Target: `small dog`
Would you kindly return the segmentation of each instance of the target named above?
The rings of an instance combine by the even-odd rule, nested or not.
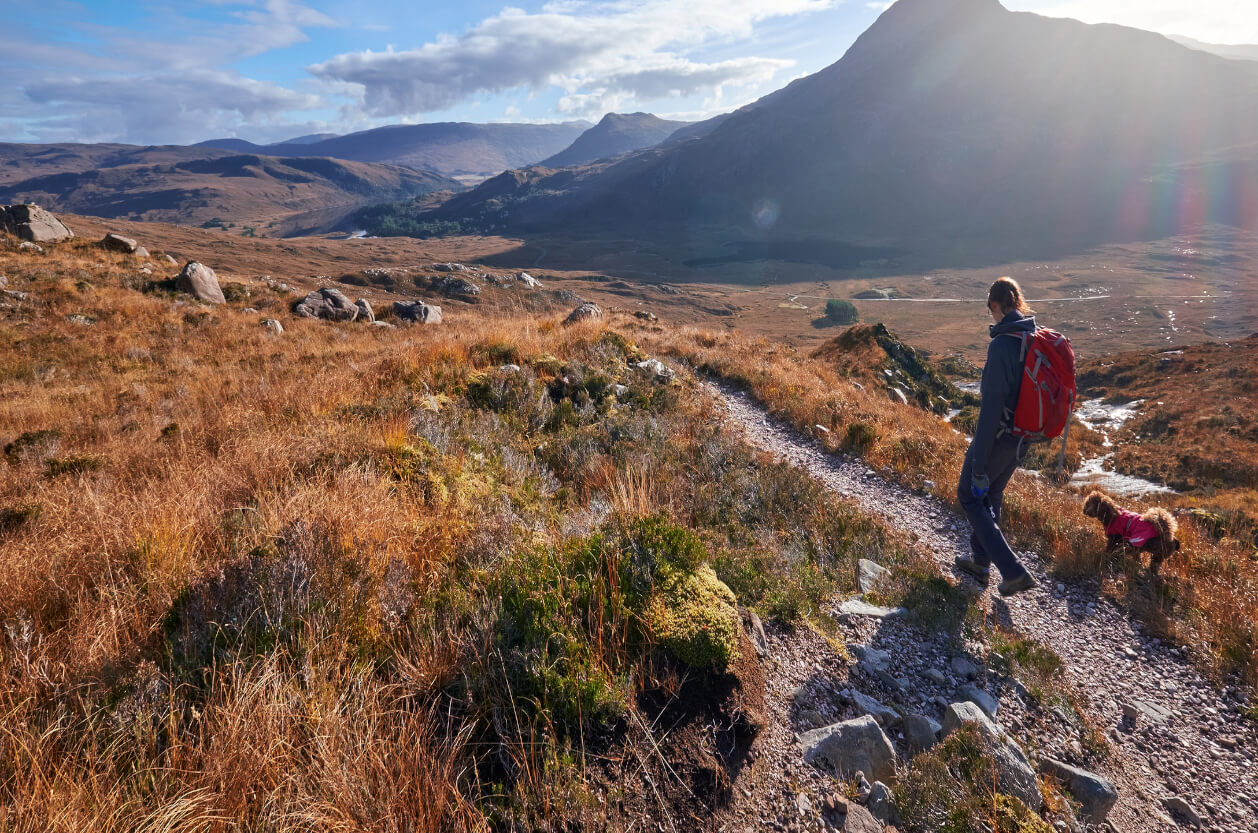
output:
[[[1133,548],[1149,552],[1151,556],[1150,571],[1156,576],[1163,560],[1180,549],[1180,541],[1176,538],[1177,522],[1167,509],[1153,508],[1142,515],[1120,508],[1109,496],[1094,490],[1087,496],[1083,511],[1085,516],[1096,518],[1103,524],[1107,537],[1106,552],[1113,552],[1122,542]]]

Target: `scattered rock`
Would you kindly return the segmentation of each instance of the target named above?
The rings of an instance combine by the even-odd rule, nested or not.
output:
[[[263,318],[259,324],[275,335],[280,335],[285,331],[280,321],[272,318]]]
[[[467,279],[451,275],[440,279],[435,282],[434,287],[448,296],[454,297],[465,301],[477,298],[481,293],[481,287]]]
[[[657,322],[659,317],[650,311],[640,310],[634,313],[636,318],[649,322]]]
[[[91,326],[96,324],[96,319],[82,314],[75,313],[66,316],[66,320],[72,323],[78,324],[82,326]]]
[[[651,373],[656,381],[666,382],[674,378],[675,372],[658,359],[651,358],[634,364],[637,369]]]
[[[293,308],[293,312],[301,317],[350,322],[356,320],[360,309],[354,304],[340,291],[334,288],[326,287],[311,292]]]
[[[377,320],[377,321],[372,322],[370,326],[383,329],[398,329],[395,325],[388,322],[384,321]]]
[[[928,680],[938,685],[942,685],[946,682],[947,678],[943,671],[937,668],[932,667],[923,672],[922,676]]]
[[[137,241],[131,238],[126,237],[116,233],[107,233],[104,238],[100,241],[100,245],[106,250],[111,251],[129,254],[136,252],[138,247]]]
[[[911,714],[904,719],[902,728],[908,748],[913,752],[925,751],[935,746],[938,742],[938,737],[941,727],[928,717],[918,714]]]
[[[1083,814],[1093,825],[1102,822],[1118,800],[1118,793],[1114,785],[1106,779],[1096,774],[1069,765],[1051,758],[1044,758],[1040,764],[1040,771],[1060,780],[1081,805]]]
[[[462,272],[471,271],[470,269],[462,264],[456,263],[441,263],[432,265],[432,270],[440,272]]]
[[[872,675],[880,671],[885,671],[890,667],[891,657],[889,652],[860,644],[854,644],[849,647],[857,659],[861,668]]]
[[[422,301],[411,301],[407,302],[394,302],[393,309],[395,315],[403,324],[438,324],[442,322],[442,311],[440,306],[427,304]],[[379,324],[388,322],[375,322]]]
[[[8,231],[20,239],[34,243],[44,243],[57,242],[74,237],[73,232],[54,215],[37,205],[31,204],[19,204],[17,205],[0,206],[0,230]]]
[[[526,272],[517,272],[516,279],[530,289],[534,289],[541,288],[542,285],[540,281],[534,278]]]
[[[150,253],[145,247],[141,246],[137,246],[134,252],[134,254],[137,258],[146,259],[150,258]]]
[[[842,828],[843,833],[883,833],[883,827],[869,810],[858,804],[849,804]]]
[[[174,257],[169,254],[164,254],[161,259],[169,265],[178,265],[178,261]]]
[[[870,593],[884,586],[890,581],[891,575],[887,569],[870,560],[861,558],[858,562],[857,577],[859,587],[862,593]]]
[[[1014,741],[976,705],[970,702],[951,703],[944,712],[943,731],[945,736],[966,724],[973,724],[990,745],[1000,776],[1000,790],[1021,799],[1028,807],[1038,812],[1043,802],[1036,775],[1020,746]]]
[[[1169,812],[1184,819],[1194,826],[1200,827],[1203,822],[1202,818],[1186,800],[1177,796],[1163,798],[1162,804]]]
[[[978,676],[981,669],[967,658],[962,656],[957,656],[952,658],[950,665],[954,674],[964,679],[971,679]]]
[[[866,807],[871,815],[881,823],[899,823],[899,816],[894,797],[889,787],[881,781],[875,781],[866,803]]]
[[[364,298],[359,298],[354,302],[359,311],[358,313],[357,320],[367,323],[371,323],[376,320],[373,309],[369,301]]]
[[[880,725],[891,726],[900,722],[901,716],[896,710],[885,705],[876,699],[859,691],[852,689],[847,692],[848,699],[860,710],[874,717]]]
[[[603,310],[598,305],[591,302],[583,302],[570,313],[563,323],[566,326],[589,320],[601,320],[603,317]]]
[[[805,733],[801,738],[805,761],[838,778],[851,778],[858,772],[868,773],[878,780],[895,781],[895,753],[891,743],[873,717],[868,715]]]
[[[6,276],[0,274],[0,290],[6,289],[8,286],[8,280]]]
[[[957,696],[978,705],[990,717],[995,718],[999,708],[999,704],[996,698],[985,690],[971,684],[958,687]]]
[[[184,267],[176,279],[176,288],[181,291],[189,293],[200,300],[211,303],[224,304],[226,301],[214,271],[207,266],[195,261],[190,261]]]
[[[43,254],[45,250],[41,246],[29,241],[22,241],[18,247],[19,251],[32,252],[38,254]]]
[[[904,607],[891,608],[870,604],[859,599],[849,599],[840,604],[838,612],[841,617],[868,617],[882,619],[903,615],[908,612]]]
[[[767,636],[760,618],[754,611],[747,610],[744,617],[749,636],[758,656],[764,658],[768,656],[769,652]]]

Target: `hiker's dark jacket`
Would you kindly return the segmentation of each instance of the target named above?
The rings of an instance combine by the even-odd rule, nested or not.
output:
[[[972,471],[975,476],[988,475],[987,464],[992,447],[1002,427],[1007,427],[1006,410],[1010,415],[1015,408],[1023,369],[1021,339],[1002,335],[1006,333],[1034,333],[1036,328],[1034,317],[1024,316],[1015,310],[1010,312],[998,323],[989,328],[991,339],[980,385],[981,404],[979,417],[970,449],[972,457]]]

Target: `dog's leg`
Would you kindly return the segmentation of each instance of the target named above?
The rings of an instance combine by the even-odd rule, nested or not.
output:
[[[1122,535],[1109,535],[1107,539],[1106,553],[1111,553],[1115,551],[1122,542],[1123,540]]]

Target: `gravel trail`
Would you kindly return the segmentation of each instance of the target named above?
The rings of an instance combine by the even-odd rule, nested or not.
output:
[[[1086,699],[1088,718],[1103,732],[1113,753],[1096,769],[1117,785],[1120,797],[1108,820],[1116,831],[1164,831],[1188,826],[1182,816],[1174,820],[1164,807],[1165,798],[1181,796],[1202,819],[1201,829],[1223,832],[1258,831],[1258,730],[1243,714],[1246,695],[1233,689],[1220,690],[1193,667],[1186,653],[1147,635],[1141,625],[1100,594],[1097,582],[1061,583],[1050,575],[1048,560],[1027,552],[1022,559],[1040,586],[1007,601],[995,594],[995,577],[986,603],[1001,619],[1057,652],[1066,663],[1070,685]],[[709,387],[723,404],[727,421],[742,429],[749,443],[803,469],[849,502],[903,530],[917,533],[948,572],[956,555],[968,552],[968,524],[944,502],[887,481],[860,461],[824,452],[815,441],[770,416],[745,393],[713,385]],[[1056,729],[1053,716],[1029,716],[1017,696],[1002,691],[1000,720],[1031,736],[1028,751],[1067,756],[1078,740],[1071,740],[1064,716]],[[885,645],[910,657],[918,652],[910,645]],[[895,641],[896,628],[883,628],[882,639]],[[927,695],[909,694],[925,704]]]

